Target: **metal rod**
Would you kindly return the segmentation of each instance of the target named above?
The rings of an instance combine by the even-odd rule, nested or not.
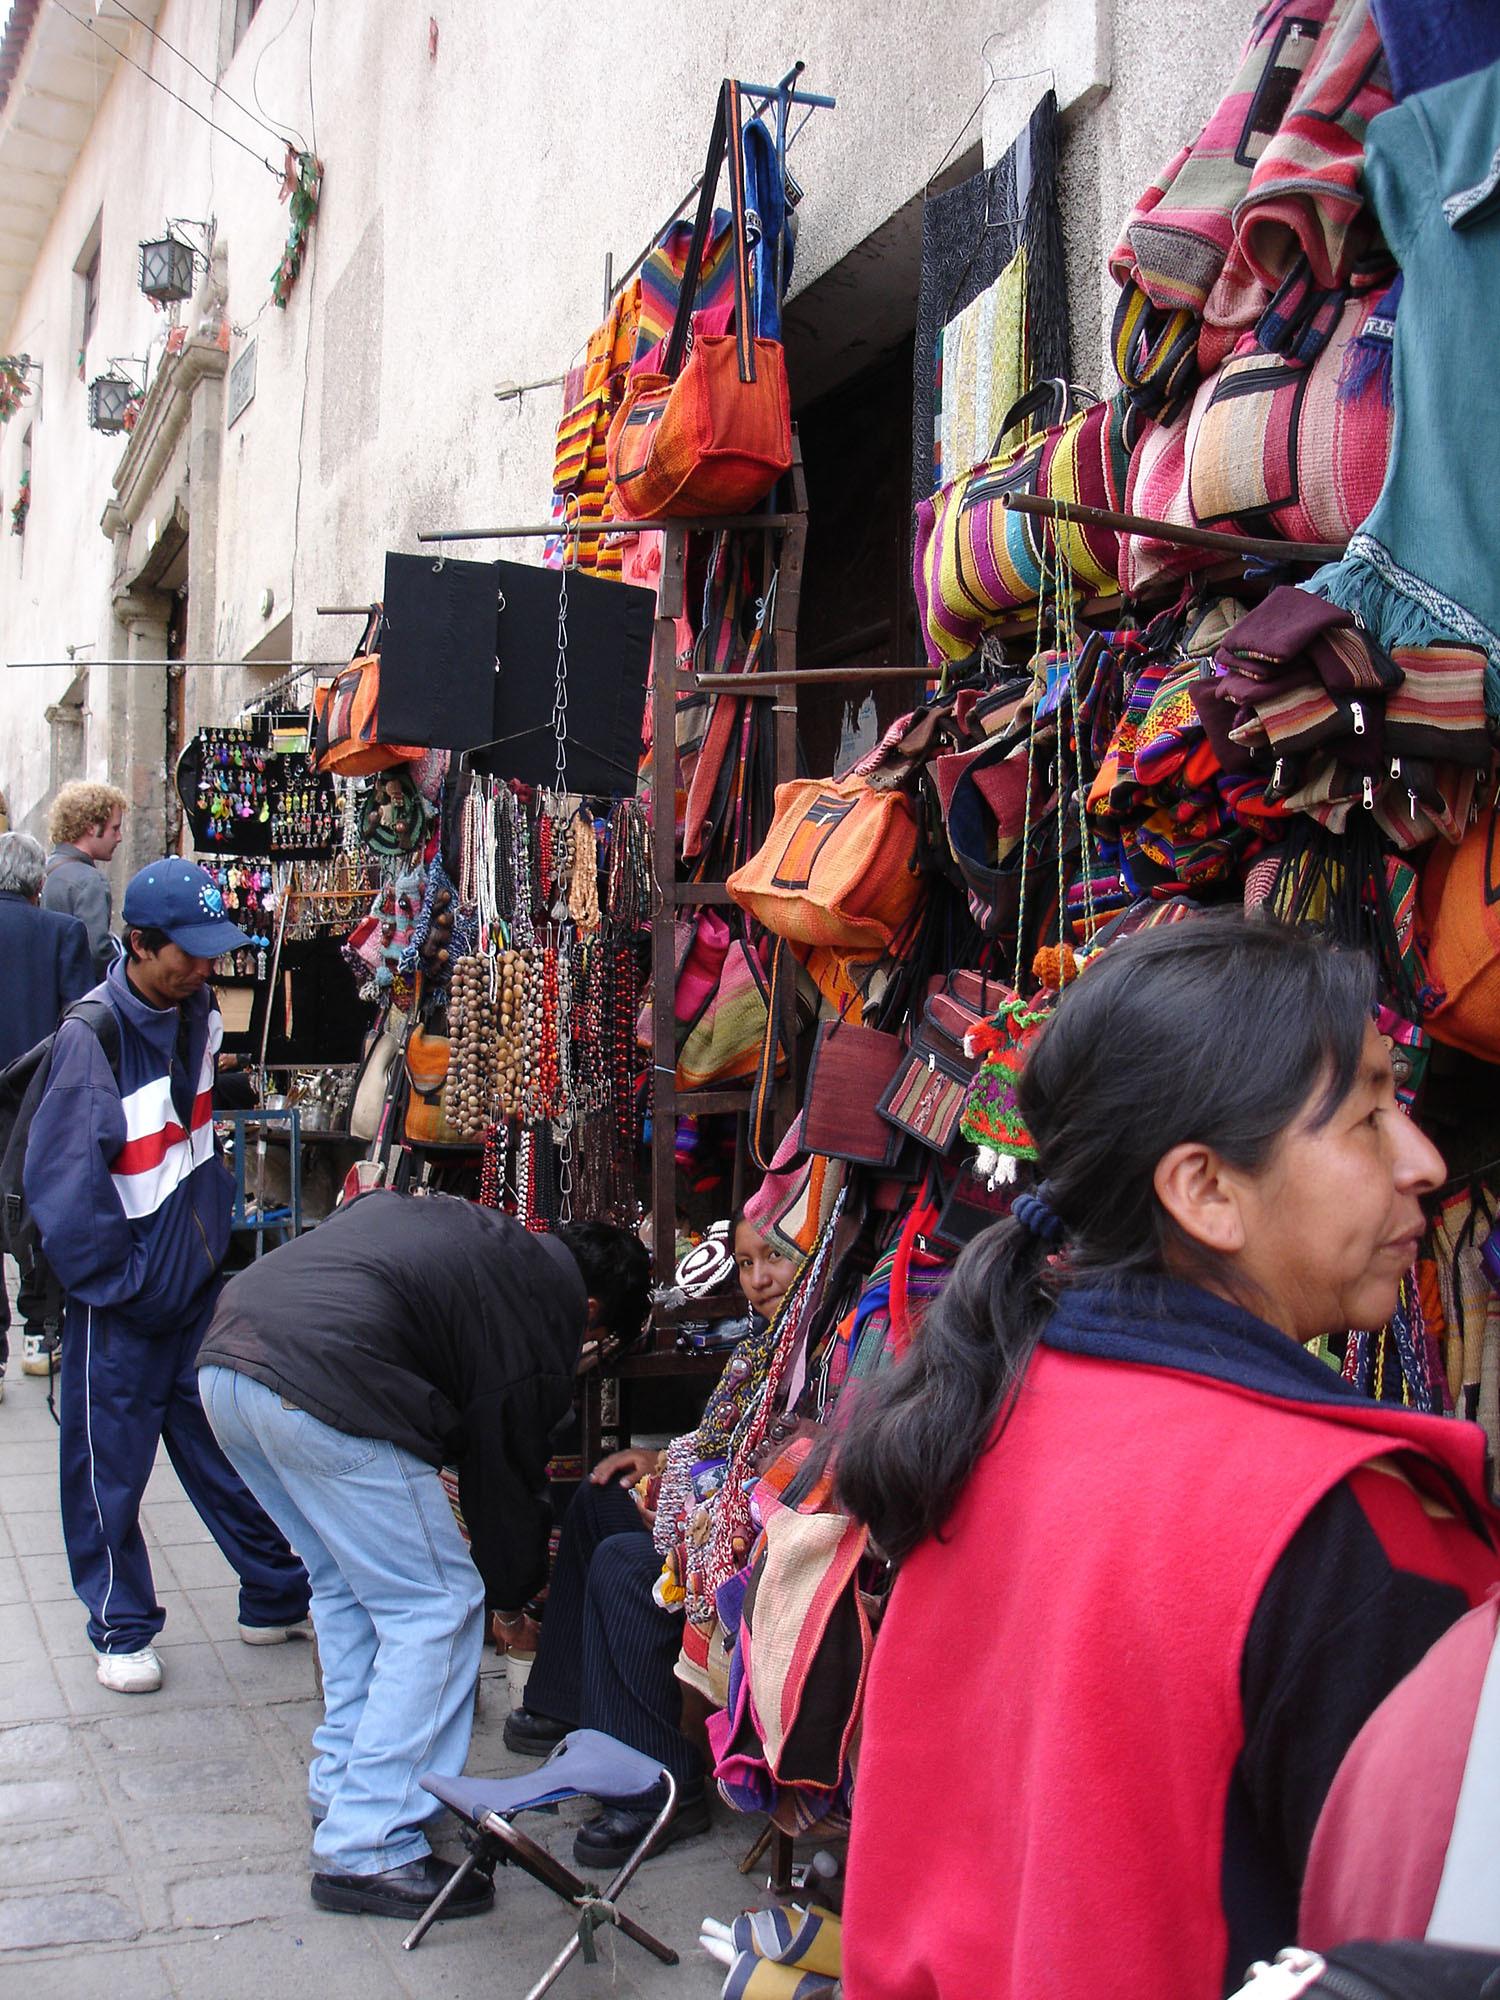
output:
[[[1346,552],[1344,543],[1309,543],[1236,535],[1152,519],[1028,493],[1011,492],[1000,495],[1000,504],[1005,510],[1055,518],[1074,523],[1104,527],[1177,544],[1221,550],[1225,553],[1300,561],[1330,562],[1339,560]]]
[[[836,108],[837,100],[832,96],[793,89],[785,92],[785,98],[788,103],[826,108]],[[760,84],[742,81],[740,86],[742,91],[748,95],[768,100],[778,95],[781,86]]]
[[[927,665],[909,667],[840,667],[767,671],[749,674],[729,673],[686,674],[681,677],[678,684],[685,689],[733,688],[752,697],[765,690],[787,685],[857,683],[881,681],[917,681],[936,679],[939,671]]]
[[[69,666],[75,670],[81,666],[251,666],[257,670],[274,666],[293,666],[306,675],[320,667],[334,672],[347,663],[342,660],[145,660],[5,660],[11,673],[25,666]]]
[[[362,605],[320,605],[315,607],[317,616],[368,616],[372,608],[370,604]]]
[[[518,383],[508,380],[497,383],[493,391],[494,399],[501,402],[520,399],[527,393],[561,385],[567,380],[565,373]]]
[[[604,534],[675,528],[691,531],[738,532],[779,530],[790,526],[797,517],[785,513],[712,518],[634,520],[610,518],[566,530],[562,521],[475,530],[443,530],[418,532],[417,542],[427,544],[447,542],[560,537],[566,532],[570,539],[585,540]]]
[[[637,273],[664,236],[699,193],[702,179],[699,175],[655,234],[615,281],[614,290],[618,291]],[[781,85],[769,86],[742,84],[741,89],[762,102],[752,105],[752,116],[758,116],[783,89],[792,83],[805,65],[798,63],[788,72]],[[836,99],[803,92],[788,92],[788,101],[806,104],[813,108],[836,108]],[[795,136],[795,132],[785,141],[788,150]]]

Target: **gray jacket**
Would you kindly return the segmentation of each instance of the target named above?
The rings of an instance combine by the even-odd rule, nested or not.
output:
[[[117,949],[111,934],[112,900],[108,878],[89,856],[71,844],[59,844],[48,857],[41,901],[42,907],[76,916],[86,925],[95,978],[102,978]]]

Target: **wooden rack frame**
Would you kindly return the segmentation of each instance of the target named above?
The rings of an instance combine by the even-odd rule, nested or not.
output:
[[[667,530],[659,583],[653,654],[652,859],[658,893],[652,927],[653,1077],[651,1204],[654,1276],[658,1285],[671,1285],[676,1267],[675,1130],[678,1116],[734,1112],[744,1121],[752,1099],[749,1086],[681,1092],[676,1087],[675,987],[675,924],[681,912],[730,902],[724,883],[678,881],[675,838],[676,722],[679,694],[694,686],[692,674],[680,675],[676,653],[676,621],[685,609],[687,528],[673,526]],[[782,671],[795,671],[797,628],[806,539],[806,489],[800,450],[794,435],[790,512],[762,517],[764,534],[780,537],[779,570],[772,626],[778,687]],[[774,771],[777,785],[794,780],[797,764],[797,713],[795,699],[774,703]],[[783,1131],[793,1115],[796,1028],[795,991],[789,982],[783,1001],[782,1031],[789,1071],[778,1091],[778,1123]],[[657,1319],[666,1326],[683,1317],[701,1319],[710,1301],[695,1301],[688,1312]],[[747,695],[761,676],[724,676],[719,680],[744,681]],[[766,541],[767,584],[773,549]]]
[[[675,822],[677,704],[679,696],[700,684],[678,665],[676,621],[686,610],[687,534],[708,528],[765,534],[766,582],[779,539],[778,581],[772,627],[776,668],[795,672],[798,615],[805,555],[807,504],[802,458],[794,431],[790,510],[714,523],[666,522],[653,642],[652,691],[652,869],[656,889],[652,925],[653,1090],[650,1211],[654,1284],[670,1287],[675,1277],[676,1211],[675,1134],[679,1116],[732,1113],[740,1119],[741,1153],[752,1091],[745,1086],[682,1092],[676,1087],[675,922],[684,911],[727,906],[731,900],[722,881],[678,881]],[[671,1344],[682,1323],[731,1316],[743,1307],[737,1292],[655,1309],[648,1346],[603,1361],[585,1380],[582,1446],[589,1463],[630,1433],[623,1389],[638,1380],[692,1377],[718,1378],[725,1357],[684,1353]],[[796,698],[775,701],[773,751],[776,783],[796,777],[798,743]],[[778,1136],[795,1116],[796,994],[789,981],[781,1024],[789,1063],[776,1100]],[[745,694],[774,699],[781,674],[715,677],[717,685],[743,682]]]

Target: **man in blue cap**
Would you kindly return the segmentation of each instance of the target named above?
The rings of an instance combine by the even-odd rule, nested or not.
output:
[[[220,1289],[220,1269],[229,1240],[233,1188],[213,1137],[212,1092],[222,1026],[209,984],[215,958],[252,942],[225,917],[221,893],[202,867],[171,857],[141,869],[126,888],[122,911],[124,953],[93,992],[110,1004],[119,1028],[115,1062],[86,1020],[66,1020],[57,1034],[46,1091],[31,1122],[24,1187],[47,1259],[66,1292],[60,1454],[62,1523],[74,1588],[89,1611],[88,1631],[102,1685],[126,1694],[159,1689],[163,1668],[152,1643],[164,1622],[138,1520],[141,1498],[161,1440],[189,1497],[240,1578],[240,1636],[249,1644],[278,1642],[305,1618],[310,1595],[305,1570],[223,1455],[204,1417],[196,1387],[196,1352]]]

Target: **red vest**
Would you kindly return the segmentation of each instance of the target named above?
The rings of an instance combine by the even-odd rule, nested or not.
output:
[[[858,1768],[843,1935],[847,2000],[1215,2000],[1225,1989],[1227,1938],[1220,1890],[1226,1803],[1243,1736],[1239,1667],[1251,1619],[1274,1565],[1313,1506],[1363,1461],[1413,1449],[1449,1468],[1482,1508],[1484,1439],[1476,1426],[1373,1404],[1294,1404],[1189,1374],[1039,1349],[1002,1437],[982,1456],[942,1539],[926,1541],[901,1570],[874,1654]],[[1500,1562],[1475,1536],[1474,1596],[1500,1574]]]

